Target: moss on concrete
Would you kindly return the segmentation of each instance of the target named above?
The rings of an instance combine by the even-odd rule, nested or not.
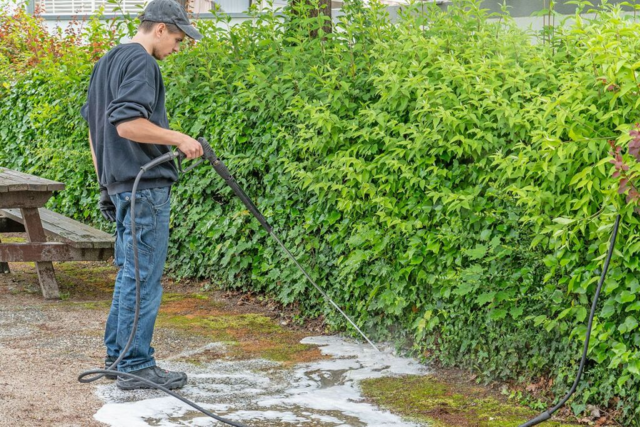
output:
[[[264,315],[253,313],[234,313],[232,309],[203,295],[168,294],[164,297],[157,322],[157,326],[182,330],[186,333],[204,336],[211,341],[225,343],[228,347],[228,351],[224,356],[233,359],[263,358],[288,364],[300,363],[323,358],[317,346],[300,344],[300,340],[307,335],[303,332],[291,331],[283,328],[273,319]]]
[[[204,337],[207,341],[224,343],[228,347],[225,353],[214,351],[201,355],[194,361],[199,363],[221,357],[239,360],[262,358],[289,365],[316,360],[324,358],[317,346],[301,344],[300,340],[306,336],[305,331],[294,331],[283,328],[276,320],[262,314],[234,312],[234,307],[203,294],[164,293],[156,327],[178,330],[186,334]],[[74,308],[107,311],[111,303],[110,299],[86,301],[69,300],[52,302],[51,307],[63,305]]]
[[[162,303],[168,303],[173,302],[182,301],[186,299],[198,299],[207,301],[210,299],[205,295],[194,293],[190,294],[172,293],[163,293],[162,299]]]
[[[111,304],[111,300],[84,301],[63,300],[61,301],[48,301],[44,307],[50,309],[54,309],[60,307],[64,307],[87,310],[99,310],[104,311],[109,309]]]
[[[376,404],[389,410],[420,422],[425,422],[434,427],[469,427],[473,426],[490,427],[514,427],[537,415],[534,411],[507,402],[503,399],[489,394],[485,388],[463,383],[444,382],[432,376],[406,376],[404,377],[382,378],[365,380],[361,384],[364,395]],[[550,422],[545,425],[560,427],[568,427],[573,425],[554,422]]]
[[[112,295],[117,269],[105,262],[55,262],[54,267],[55,273],[62,300],[95,299],[108,298]],[[23,293],[29,294],[40,293],[40,288],[35,263],[10,263],[11,276],[10,291],[13,295]]]
[[[114,266],[110,265],[105,262],[65,262],[61,263],[54,263],[54,267],[61,292],[66,293],[71,297],[107,297],[112,294],[117,270]]]
[[[111,305],[111,301],[103,300],[102,301],[98,301],[78,302],[74,302],[73,305],[86,309],[93,309],[102,310],[109,309]]]

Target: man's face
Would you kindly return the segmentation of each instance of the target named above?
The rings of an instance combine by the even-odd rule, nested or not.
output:
[[[180,31],[176,33],[171,33],[164,24],[160,24],[155,28],[156,42],[153,49],[152,56],[158,60],[162,60],[171,54],[179,51],[181,42],[183,41],[186,36],[184,32]]]

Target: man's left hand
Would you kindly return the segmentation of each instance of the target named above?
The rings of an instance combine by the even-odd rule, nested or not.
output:
[[[116,209],[110,197],[106,188],[102,187],[100,189],[100,193],[99,208],[103,216],[107,221],[112,222],[116,222]]]

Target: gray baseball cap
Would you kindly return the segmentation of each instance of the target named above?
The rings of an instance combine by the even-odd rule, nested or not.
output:
[[[180,4],[173,0],[154,0],[149,3],[140,17],[140,21],[149,21],[168,24],[174,24],[189,37],[195,40],[200,40],[203,36],[190,22],[184,9]]]

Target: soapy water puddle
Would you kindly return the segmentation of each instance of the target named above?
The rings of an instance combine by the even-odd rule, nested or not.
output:
[[[379,353],[370,347],[334,336],[306,337],[301,343],[319,345],[323,354],[331,356],[331,359],[296,365],[291,368],[283,368],[280,364],[260,359],[241,361],[220,361],[199,365],[177,361],[177,357],[157,363],[165,369],[185,371],[189,377],[189,383],[177,392],[217,415],[252,427],[271,426],[336,426],[417,427],[421,425],[408,421],[366,402],[360,392],[358,384],[362,379],[402,375],[424,375],[428,370],[415,360],[393,356],[391,349]],[[182,426],[220,426],[227,425],[206,416],[182,402],[159,391],[141,390],[125,392],[117,389],[114,382],[108,385],[99,385],[96,392],[106,404],[93,416],[96,420],[113,427]]]

